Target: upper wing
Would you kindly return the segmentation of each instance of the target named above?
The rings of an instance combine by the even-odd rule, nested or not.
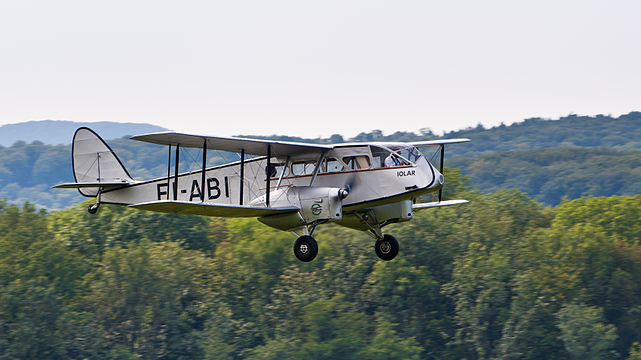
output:
[[[299,209],[295,207],[267,208],[263,207],[246,206],[215,204],[201,203],[197,203],[182,201],[160,200],[130,205],[130,207],[146,210],[160,212],[199,215],[219,217],[256,217],[286,213],[299,211]]]
[[[455,139],[447,139],[433,140],[423,141],[411,142],[409,143],[416,147],[421,147],[439,145],[451,144],[458,143],[469,142],[470,140],[471,139],[463,138],[457,138]]]
[[[445,200],[447,201],[434,202],[424,203],[414,204],[412,208],[416,211],[417,210],[425,209],[426,208],[439,207],[453,205],[468,203],[470,202],[467,200]]]
[[[174,145],[178,144],[182,147],[203,148],[206,141],[207,148],[239,153],[243,151],[247,154],[266,156],[268,152],[267,147],[271,145],[271,153],[281,155],[294,155],[306,153],[318,153],[330,150],[334,147],[332,145],[325,145],[266,140],[226,137],[220,137],[196,135],[185,134],[173,132],[161,132],[149,134],[134,136],[130,139],[162,145]]]

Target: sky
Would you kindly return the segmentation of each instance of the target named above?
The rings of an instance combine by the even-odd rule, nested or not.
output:
[[[430,129],[437,133],[481,125],[488,127],[521,121],[531,117],[556,118],[570,114],[616,116],[641,109],[641,1],[544,0],[532,1],[381,1],[377,0],[271,1],[175,1],[153,0],[67,1],[0,0],[0,125],[35,120],[107,121],[149,123],[178,131],[217,136],[274,134],[310,137],[337,135],[351,136],[379,128],[384,133]]]

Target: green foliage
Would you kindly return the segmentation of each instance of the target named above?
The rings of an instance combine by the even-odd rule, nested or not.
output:
[[[629,355],[626,359],[629,360],[641,360],[641,343],[637,342],[635,342],[630,350]]]
[[[418,360],[423,349],[419,345],[417,341],[412,337],[408,338],[402,338],[394,328],[399,324],[395,324],[386,319],[384,314],[380,314],[376,319],[376,326],[371,343],[358,355],[362,358],[377,360],[388,360],[399,359],[408,360],[413,359]]]
[[[474,156],[490,152],[520,150],[549,149],[571,147],[601,147],[614,148],[620,150],[641,150],[641,128],[638,123],[641,118],[641,112],[633,112],[622,115],[617,118],[602,115],[592,116],[584,116],[570,115],[552,121],[539,118],[533,118],[507,126],[501,126],[488,129],[481,127],[472,128],[446,133],[445,138],[467,137],[471,139],[473,146],[459,147],[452,147],[452,152],[458,156]]]
[[[561,331],[561,337],[565,345],[565,347],[572,359],[588,359],[592,360],[605,359],[616,356],[613,352],[614,342],[617,338],[616,329],[612,324],[603,324],[602,310],[598,308],[576,304],[570,304],[563,307],[558,313],[559,327]]]
[[[85,277],[85,283],[88,293],[82,300],[82,308],[95,315],[95,322],[103,336],[102,348],[111,349],[116,345],[128,349],[131,354],[147,359],[168,358],[194,358],[203,354],[200,342],[208,309],[203,306],[203,300],[208,296],[209,288],[208,284],[212,275],[212,261],[196,251],[184,250],[174,243],[153,244],[149,242],[143,242],[127,249],[113,248],[107,251],[101,264]]]
[[[189,249],[196,249],[211,253],[214,249],[214,245],[208,236],[210,223],[208,219],[203,217],[172,214],[165,214],[139,211],[120,206],[103,204],[96,215],[89,214],[86,210],[91,201],[86,201],[65,210],[52,213],[49,223],[50,228],[57,240],[78,251],[88,257],[99,260],[107,249],[114,247],[126,247],[130,244],[146,239],[156,242],[169,241],[179,243]]]
[[[47,214],[44,210],[37,211],[33,205],[27,203],[21,208],[0,202],[0,340],[0,358],[56,358],[60,350],[57,345],[63,338],[62,333],[55,331],[59,328],[61,315],[80,290],[82,277],[90,268],[81,256],[53,239],[53,235],[47,229]]]
[[[583,224],[590,224],[596,226],[608,236],[612,236],[631,244],[641,244],[641,203],[641,195],[628,197],[620,196],[590,198],[584,198],[565,203],[559,206],[556,210],[556,215],[554,221],[554,228],[558,231],[566,231],[576,226],[580,226]]]
[[[87,216],[86,203],[50,214],[27,203],[21,207],[0,201],[0,359],[24,358],[115,359],[337,359],[503,359],[636,358],[641,338],[641,249],[638,220],[641,209],[641,197],[582,198],[547,209],[517,190],[503,190],[487,195],[468,189],[457,171],[447,170],[452,177],[447,196],[471,199],[471,204],[416,212],[414,221],[391,225],[384,230],[398,238],[402,247],[398,257],[389,263],[378,260],[373,252],[373,240],[364,233],[325,224],[315,233],[320,249],[317,260],[302,264],[292,255],[293,236],[266,227],[253,219],[221,219],[148,213],[115,206],[102,206],[97,216]]]
[[[585,196],[633,195],[641,193],[641,151],[621,151],[599,148],[561,148],[556,149],[517,151],[490,153],[474,157],[454,158],[445,162],[449,165],[460,168],[463,173],[468,175],[472,186],[485,192],[493,192],[503,188],[517,188],[525,192],[537,200],[549,204],[558,204],[566,196],[573,199]]]

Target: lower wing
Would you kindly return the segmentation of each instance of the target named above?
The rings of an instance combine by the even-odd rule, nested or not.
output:
[[[129,205],[134,208],[158,212],[199,215],[219,217],[259,217],[269,215],[282,214],[300,211],[295,207],[288,207],[272,208],[248,206],[230,205],[219,204],[197,203],[181,201],[161,200]]]
[[[469,201],[467,200],[449,200],[445,201],[414,204],[412,207],[414,211],[429,208],[447,206],[452,205],[456,205],[460,204],[469,203]]]

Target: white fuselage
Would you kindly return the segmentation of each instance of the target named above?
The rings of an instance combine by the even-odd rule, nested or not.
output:
[[[370,169],[348,170],[337,172],[319,172],[311,185],[313,174],[283,176],[278,187],[279,177],[275,176],[270,179],[270,188],[273,192],[279,188],[295,186],[312,186],[344,188],[349,183],[351,187],[349,196],[343,200],[344,212],[372,206],[387,204],[416,197],[422,194],[439,189],[442,184],[442,175],[422,156],[415,164],[390,168],[383,167]],[[266,194],[266,182],[265,169],[267,161],[265,157],[246,161],[244,165],[243,195],[241,200],[240,162],[209,168],[205,171],[204,202],[213,204],[246,205]],[[141,182],[125,188],[106,191],[102,193],[102,202],[126,205],[158,200],[171,200],[201,202],[202,180],[202,170],[181,174],[177,177],[162,178]],[[278,198],[271,198],[270,203],[278,202]]]

